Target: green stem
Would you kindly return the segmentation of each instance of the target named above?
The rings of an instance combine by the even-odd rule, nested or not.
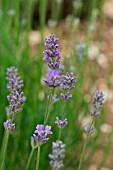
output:
[[[62,118],[63,120],[66,112],[66,101],[64,101],[64,106],[62,116]]]
[[[59,133],[58,140],[60,140],[61,136],[62,128],[60,128]]]
[[[87,145],[89,135],[88,134],[84,144],[81,156],[79,165],[78,170],[81,170],[84,157],[85,152]]]
[[[38,145],[38,150],[37,157],[36,170],[40,169],[39,168],[40,155],[40,145]]]
[[[8,143],[9,135],[9,131],[5,130],[4,139],[3,138],[3,143],[1,151],[1,165],[0,163],[1,167],[0,165],[0,170],[3,170],[5,161],[6,153]]]
[[[29,156],[27,164],[25,170],[28,170],[32,157],[34,152],[34,148],[32,148],[32,149]]]
[[[45,112],[44,125],[45,126],[47,122],[49,110],[50,98],[51,94],[51,90],[50,88],[49,95],[47,101],[46,112]]]

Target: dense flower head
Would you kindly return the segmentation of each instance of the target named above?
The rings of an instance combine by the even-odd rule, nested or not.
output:
[[[48,62],[48,64],[49,68],[53,69],[57,69],[60,65],[60,57],[61,59],[60,53],[58,47],[59,46],[58,43],[58,38],[55,38],[53,34],[50,34],[49,38],[46,38],[45,41],[45,45],[47,49],[48,50],[45,50],[44,54],[44,58],[42,58]]]
[[[13,66],[9,68],[7,68],[7,73],[6,71],[7,76],[6,78],[9,82],[8,81],[7,87],[11,92],[7,97],[7,98],[9,102],[9,106],[6,107],[6,112],[8,117],[10,117],[10,119],[5,122],[4,123],[4,128],[7,130],[11,131],[15,129],[15,123],[13,123],[14,114],[18,112],[22,111],[22,110],[21,106],[25,103],[26,99],[24,96],[24,94],[21,90],[23,86],[23,80],[21,80],[20,76],[18,74],[18,69]]]
[[[65,156],[65,144],[62,143],[64,142],[57,140],[55,141],[57,142],[53,142],[52,145],[52,154],[50,154],[48,155],[51,160],[50,162],[50,166],[54,168],[55,169],[59,169],[63,167],[64,166],[62,158],[63,159]]]
[[[9,83],[7,84],[7,88],[12,92],[20,91],[24,85],[23,84],[23,80],[21,80],[20,76],[13,76],[7,80],[9,80]]]
[[[7,98],[10,104],[10,110],[15,113],[22,111],[22,110],[21,106],[25,103],[26,99],[24,96],[24,94],[22,91],[20,94],[16,91],[14,95],[10,94],[7,96]]]
[[[68,124],[67,119],[61,120],[57,117],[56,116],[55,125],[58,126],[60,128],[64,128],[67,124],[67,122]]]
[[[12,93],[8,95],[7,98],[9,102],[10,105],[9,106],[6,110],[8,116],[9,115],[13,113],[16,113],[22,111],[22,110],[21,106],[25,103],[26,99],[24,96],[24,93],[21,91],[23,86],[23,80],[21,80],[20,76],[18,74],[18,70],[13,66],[9,68],[7,68],[7,77],[6,77],[9,82],[8,81],[7,87],[11,92]]]
[[[36,131],[35,129],[32,139],[32,144],[35,143],[37,144],[35,145],[41,145],[45,143],[50,139],[46,137],[48,136],[46,135],[52,134],[51,130],[51,126],[46,125],[44,128],[44,125],[39,125],[39,123],[36,127]]]
[[[8,77],[6,78],[8,79],[14,77],[12,76],[17,76],[18,74],[18,69],[13,66],[9,68],[7,68],[7,72],[6,73]]]
[[[70,73],[70,75],[67,71],[66,75],[61,76],[61,85],[62,89],[66,90],[70,90],[74,88],[75,86],[74,85],[76,81],[75,76],[74,78],[73,73]]]
[[[93,100],[93,104],[92,102],[93,109],[90,110],[90,114],[93,116],[97,116],[100,115],[99,109],[101,109],[103,105],[104,100],[104,96],[103,92],[97,91],[96,90]]]
[[[102,108],[104,99],[104,95],[103,92],[97,91],[96,92],[93,99],[93,107],[97,109],[100,108]]]
[[[4,123],[4,128],[9,131],[11,131],[15,129],[15,123],[12,123],[11,119],[10,119],[5,122]]]

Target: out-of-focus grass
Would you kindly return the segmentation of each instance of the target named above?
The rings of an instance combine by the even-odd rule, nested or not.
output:
[[[43,56],[42,54],[44,46],[42,40],[38,46],[37,54],[35,58],[30,57],[29,34],[32,29],[32,22],[33,9],[36,2],[31,0],[25,1],[17,0],[19,1],[12,1],[6,0],[4,1],[0,1],[0,99],[0,145],[2,144],[2,139],[4,130],[3,127],[3,123],[6,119],[6,115],[5,108],[8,104],[6,96],[7,96],[8,92],[6,88],[6,79],[5,81],[6,68],[13,65],[17,67],[21,76],[24,81],[24,90],[27,100],[24,106],[22,113],[18,114],[16,120],[16,131],[14,135],[10,137],[7,150],[6,169],[10,170],[15,169],[24,169],[31,149],[30,142],[30,138],[35,128],[36,124],[43,123],[44,114],[45,110],[47,94],[47,87],[42,85],[42,77],[44,73],[44,63],[42,60]],[[73,91],[73,99],[67,104],[66,109],[66,116],[69,122],[67,127],[63,130],[62,139],[67,144],[66,150],[65,165],[64,169],[73,169],[77,168],[80,156],[82,149],[83,140],[82,135],[82,128],[80,122],[77,120],[82,112],[83,118],[84,117],[89,115],[89,111],[92,98],[89,103],[85,100],[85,96],[91,94],[91,90],[94,83],[97,77],[97,73],[95,70],[96,66],[96,62],[93,64],[90,75],[90,89],[86,87],[87,76],[88,54],[88,49],[90,44],[92,41],[93,30],[89,29],[92,25],[93,26],[98,14],[97,11],[97,1],[92,0],[90,4],[91,8],[89,18],[87,23],[85,43],[87,46],[84,61],[79,61],[75,55],[74,50],[69,59],[67,54],[65,54],[64,64],[67,71],[74,71],[75,75],[77,72],[77,82],[76,87]],[[62,101],[55,104],[49,118],[48,124],[50,124],[54,133],[49,142],[41,148],[41,155],[40,170],[50,170],[48,155],[51,151],[51,142],[57,139],[58,135],[58,130],[54,125],[55,117],[62,114],[62,106],[63,102]],[[44,32],[45,28],[46,18],[47,1],[43,0],[39,0],[39,6],[40,24],[39,26],[41,35],[44,39]],[[89,147],[91,151],[91,155],[95,154],[96,144],[100,135],[100,129],[97,123],[97,132],[96,136],[91,139],[91,144],[89,141]],[[35,152],[29,169],[35,169],[36,153]],[[51,18],[56,20],[62,18],[59,14],[61,7],[59,4],[55,16],[57,18]],[[67,37],[67,43],[66,48],[68,48],[68,42],[72,40],[70,40],[71,32],[71,28],[65,36]],[[100,124],[106,120],[104,118],[100,118],[99,123]],[[56,6],[52,3],[53,9],[52,10],[53,16]],[[59,38],[60,34],[57,31],[56,27],[51,31],[56,31]],[[72,14],[72,23],[74,20],[75,14],[76,13]],[[78,36],[77,39],[75,34],[75,41],[76,45],[78,42]],[[75,32],[77,32],[80,26],[78,25]],[[104,109],[103,111],[103,117],[105,117]],[[57,89],[58,94],[61,92]],[[93,144],[93,149],[92,146],[92,142]]]

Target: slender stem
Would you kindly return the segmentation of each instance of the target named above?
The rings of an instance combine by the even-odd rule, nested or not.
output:
[[[59,132],[58,140],[60,140],[61,136],[62,128],[61,129],[60,127]]]
[[[64,106],[62,116],[62,118],[63,120],[66,112],[66,101],[64,101]]]
[[[64,101],[64,106],[62,114],[62,119],[63,121],[66,111],[66,101]],[[60,140],[62,131],[62,126],[59,130],[58,140]]]
[[[81,156],[79,165],[78,170],[81,170],[84,157],[85,152],[87,145],[89,135],[88,134],[84,144]]]
[[[38,145],[38,150],[37,157],[36,170],[40,169],[39,168],[40,155],[40,145]]]
[[[25,170],[28,170],[32,157],[34,152],[34,148],[32,148],[32,149],[29,156]]]
[[[49,95],[47,101],[46,112],[45,112],[44,125],[45,126],[47,122],[49,110],[50,98],[51,94],[51,90],[50,88]]]
[[[9,131],[5,130],[4,139],[3,138],[3,143],[1,151],[1,165],[0,163],[1,167],[0,165],[0,170],[3,170],[5,161],[6,153],[8,143],[9,135]]]

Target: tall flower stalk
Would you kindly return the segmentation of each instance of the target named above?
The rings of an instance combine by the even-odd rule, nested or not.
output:
[[[51,159],[50,162],[50,166],[55,170],[55,169],[59,169],[63,167],[64,166],[63,161],[65,149],[62,150],[62,143],[64,147],[64,145],[63,142],[59,139],[61,139],[62,129],[66,126],[68,122],[66,118],[65,119],[66,109],[66,102],[72,98],[72,94],[70,94],[70,90],[71,90],[75,87],[74,85],[76,81],[74,75],[73,77],[73,73],[68,73],[67,71],[66,75],[62,75],[63,71],[64,73],[64,68],[65,67],[61,66],[60,67],[61,70],[59,71],[60,75],[58,78],[60,78],[60,86],[64,92],[62,93],[61,94],[61,98],[63,99],[64,103],[64,105],[61,117],[62,117],[62,120],[59,119],[59,117],[56,117],[55,123],[58,128],[59,128],[59,132],[58,139],[57,141],[52,143],[52,154],[49,154],[49,158]],[[61,154],[63,151],[63,155]],[[56,71],[55,71],[56,73],[58,72]],[[57,146],[56,147],[56,148],[53,147]],[[60,147],[61,144],[61,149]]]
[[[50,109],[50,101],[54,102],[58,100],[57,99],[55,95],[53,97],[52,92],[56,87],[60,86],[60,77],[59,73],[60,61],[60,57],[61,59],[60,53],[58,47],[58,38],[55,38],[54,35],[50,35],[49,37],[45,39],[45,42],[46,50],[43,52],[44,56],[43,60],[46,60],[49,68],[48,71],[48,73],[46,75],[47,79],[44,80],[45,84],[49,87],[49,93],[47,98],[47,102],[46,109],[44,117],[44,121],[43,125],[37,125],[38,128],[41,129],[42,132],[40,134],[37,130],[38,134],[37,136],[35,135],[36,131],[34,133],[32,138],[31,139],[32,150],[31,153],[35,150],[34,149],[38,148],[37,155],[37,157],[36,170],[38,170],[39,166],[40,158],[40,153],[41,145],[46,142],[47,142],[49,138],[46,138],[46,137],[48,133],[44,133],[47,132],[47,128],[49,130],[51,129],[51,126],[46,125],[48,120]],[[29,158],[27,163],[26,170],[28,170],[30,163],[33,154],[30,154]],[[53,133],[49,131],[49,135]]]
[[[104,99],[104,95],[103,92],[97,91],[96,91],[93,99],[92,106],[92,110],[91,108],[90,113],[92,117],[92,121],[90,125],[86,125],[84,129],[85,132],[87,136],[84,144],[81,156],[80,161],[78,168],[78,170],[81,170],[82,168],[84,158],[85,152],[87,145],[88,140],[90,136],[94,131],[94,122],[93,117],[98,117],[100,114],[100,109],[102,108]]]
[[[22,111],[22,107],[21,106],[25,103],[26,99],[24,96],[24,93],[22,92],[23,82],[18,74],[18,71],[14,66],[7,69],[7,75],[6,79],[9,81],[7,85],[7,87],[10,91],[11,92],[7,97],[7,98],[9,102],[9,106],[7,107],[6,108],[7,116],[8,120],[3,124],[5,129],[4,139],[3,140],[3,144],[1,150],[0,169],[3,170],[5,161],[6,153],[8,142],[9,136],[15,129],[15,125],[14,121],[16,114]]]

